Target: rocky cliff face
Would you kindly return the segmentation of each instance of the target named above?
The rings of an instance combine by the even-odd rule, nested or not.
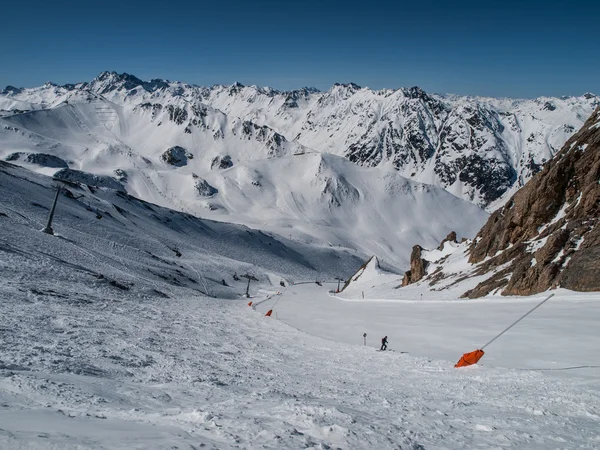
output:
[[[450,233],[435,250],[427,251],[416,245],[411,255],[411,270],[406,272],[402,286],[420,281],[427,284],[432,290],[452,290],[463,297],[476,298],[490,294],[515,295],[531,295],[554,288],[561,287],[577,291],[600,291],[600,229],[598,225],[600,214],[600,106],[553,159],[501,208],[493,213],[472,242],[456,243],[456,233]]]
[[[477,274],[482,274],[500,268],[494,275],[464,295],[470,297],[479,297],[501,287],[503,295],[530,295],[558,286],[579,291],[600,291],[600,228],[598,224],[600,213],[600,107],[587,121],[580,131],[570,139],[552,161],[524,187],[515,194],[504,207],[492,214],[471,245],[469,263],[478,264]]]

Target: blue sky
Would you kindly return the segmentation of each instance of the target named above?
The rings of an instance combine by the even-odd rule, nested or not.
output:
[[[204,85],[229,84],[235,81],[286,89],[308,86],[327,89],[335,82],[351,82],[374,88],[392,88],[417,85],[431,92],[514,97],[532,97],[544,95],[579,95],[585,92],[600,93],[600,1],[446,1],[424,0],[405,1],[269,0],[243,1],[115,1],[87,2],[31,0],[2,4],[0,33],[0,86],[10,85],[30,87],[51,81],[61,84],[89,80],[104,70],[132,73],[143,79],[163,78]]]

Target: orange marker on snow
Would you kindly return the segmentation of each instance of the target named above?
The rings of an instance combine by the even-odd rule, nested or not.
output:
[[[464,354],[463,355],[460,360],[455,364],[454,368],[469,366],[477,363],[481,358],[484,354],[484,351],[480,349]]]

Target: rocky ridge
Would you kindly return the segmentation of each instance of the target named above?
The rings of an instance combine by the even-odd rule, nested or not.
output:
[[[502,266],[500,271],[465,294],[468,298],[481,296],[500,286],[504,295],[531,295],[551,288],[562,287],[578,291],[600,291],[600,229],[597,225],[600,214],[600,108],[598,108],[577,134],[570,139],[552,161],[524,187],[513,196],[504,207],[492,214],[471,245],[469,263],[480,264],[477,273],[483,273]]]
[[[473,240],[456,246],[456,253],[464,252],[469,268],[452,273],[447,262],[449,254],[436,261],[428,261],[422,257],[423,248],[414,246],[411,258],[411,269],[405,276],[403,286],[420,281],[427,283],[435,290],[440,280],[447,280],[443,289],[459,286],[471,280],[484,278],[464,293],[463,297],[475,298],[496,293],[504,295],[531,295],[558,287],[579,291],[600,291],[600,228],[598,224],[600,213],[600,106],[595,111],[576,134],[566,142],[560,152],[501,208],[494,212]],[[439,257],[447,241],[456,241],[456,235],[451,233],[432,254]],[[431,264],[428,274],[422,272]]]

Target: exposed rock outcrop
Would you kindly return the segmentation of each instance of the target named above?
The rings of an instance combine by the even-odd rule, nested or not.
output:
[[[203,197],[212,197],[218,193],[218,189],[209,184],[205,179],[199,177],[195,174],[193,174],[194,182],[194,186],[198,194]]]
[[[218,156],[213,159],[211,165],[211,169],[225,169],[229,168],[233,166],[233,162],[231,156],[229,155],[225,155],[223,156]]]
[[[62,169],[54,174],[53,178],[60,180],[71,182],[78,182],[90,186],[114,189],[121,192],[126,192],[124,186],[115,179],[109,176],[92,174],[87,172],[70,169]]]
[[[45,167],[56,168],[69,168],[68,163],[62,159],[56,156],[50,154],[40,153],[34,153],[16,152],[7,156],[5,160],[10,162],[17,161],[21,160],[28,163],[35,164]]]
[[[181,167],[187,165],[189,159],[193,159],[193,155],[184,148],[180,146],[174,146],[167,149],[161,156],[161,160],[168,164],[178,167]]]
[[[411,269],[405,273],[402,283],[402,287],[403,286],[420,281],[425,275],[429,262],[422,257],[423,248],[419,245],[415,245],[413,248],[411,253],[410,264]]]
[[[431,262],[422,257],[424,249],[420,245],[415,245],[412,250],[410,260],[411,269],[405,272],[402,282],[401,287],[404,287],[408,285],[419,281],[426,277],[428,267]],[[457,243],[457,235],[455,231],[451,231],[441,242],[437,249],[441,251],[444,249],[444,244],[447,242]]]
[[[448,242],[457,243],[457,235],[455,231],[451,231],[446,237],[446,238],[443,239],[438,247],[438,250],[443,250],[444,246],[445,243]]]
[[[128,176],[127,172],[122,169],[120,169],[118,168],[113,171],[118,181],[123,182],[127,182],[128,178]]]
[[[466,297],[479,297],[502,287],[502,295],[531,295],[551,288],[560,287],[581,291],[599,291],[600,285],[600,229],[597,225],[600,212],[600,108],[598,108],[578,133],[568,140],[564,147],[548,164],[508,201],[506,205],[492,214],[486,224],[479,232],[470,249],[469,263],[479,264],[476,275],[496,270],[495,274],[465,294]]]
[[[416,244],[413,248],[411,255],[411,275],[413,282],[421,280],[426,273],[426,269],[429,263],[424,259],[422,258],[422,254],[423,248]]]

